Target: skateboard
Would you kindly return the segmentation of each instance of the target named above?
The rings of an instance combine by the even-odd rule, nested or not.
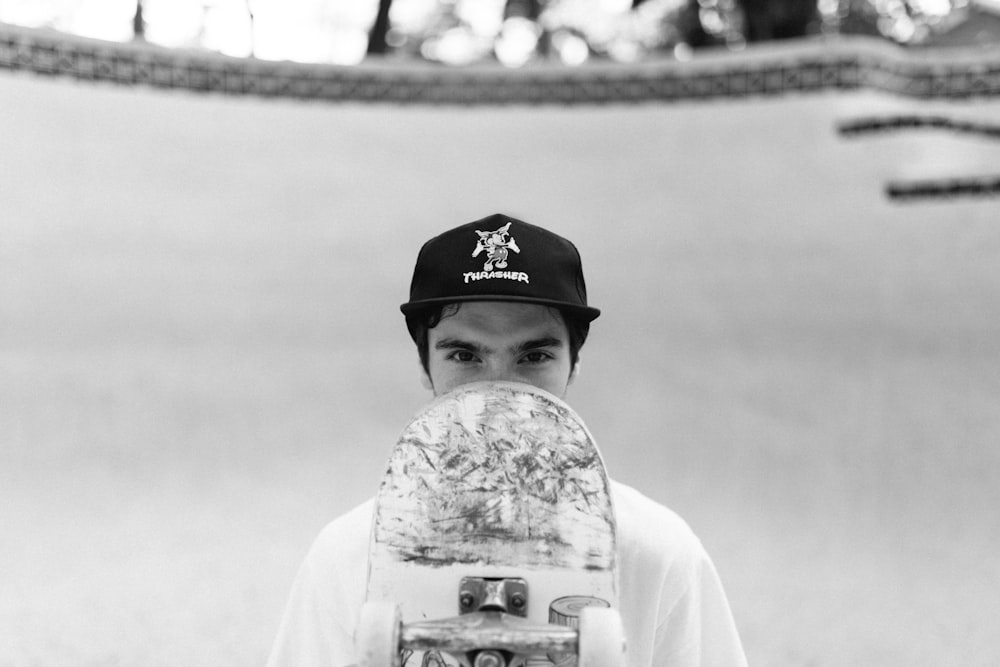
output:
[[[625,658],[622,625],[617,606],[616,527],[607,474],[599,451],[582,421],[564,402],[542,390],[518,383],[497,382],[467,384],[434,400],[406,426],[393,449],[376,498],[370,544],[366,595],[355,639],[359,667],[516,667],[520,665],[551,665],[589,667],[623,667]]]

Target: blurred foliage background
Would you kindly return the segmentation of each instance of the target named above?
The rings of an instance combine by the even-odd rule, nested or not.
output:
[[[176,48],[206,49],[238,57],[347,65],[383,59],[404,59],[454,65],[490,62],[518,68],[541,62],[576,66],[595,61],[633,63],[653,59],[691,59],[698,49],[717,48],[739,51],[751,43],[827,35],[870,35],[909,47],[982,45],[1000,42],[1000,0],[293,0],[0,0],[0,21],[29,27],[46,27],[90,37],[118,41],[141,40]]]

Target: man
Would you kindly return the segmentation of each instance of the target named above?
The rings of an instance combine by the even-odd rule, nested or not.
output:
[[[600,311],[589,306],[579,253],[570,241],[541,228],[499,213],[445,232],[424,244],[418,256],[410,288],[410,300],[401,307],[420,358],[424,385],[438,396],[466,383],[486,380],[523,382],[563,398],[578,369],[579,351]],[[619,597],[630,667],[715,665],[740,666],[746,662],[725,594],[710,558],[693,532],[677,515],[626,486],[612,481],[612,496],[618,524]],[[363,601],[373,501],[368,501],[329,524],[316,539],[300,570],[269,662],[270,666],[343,667],[354,663],[353,633]]]

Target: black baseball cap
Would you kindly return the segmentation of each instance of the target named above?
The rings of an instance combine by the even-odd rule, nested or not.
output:
[[[457,227],[431,239],[423,245],[418,255],[411,283],[409,301],[399,308],[408,317],[430,307],[465,301],[501,301],[531,303],[554,306],[575,318],[588,323],[599,317],[600,310],[589,306],[579,251],[569,240],[535,225],[498,213]]]

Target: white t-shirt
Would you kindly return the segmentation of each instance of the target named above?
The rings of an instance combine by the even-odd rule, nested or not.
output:
[[[612,497],[618,524],[618,549],[620,610],[626,635],[628,667],[744,666],[746,660],[727,600],[713,563],[692,530],[679,516],[629,487],[612,481]],[[369,500],[327,525],[314,542],[299,571],[267,666],[272,667],[343,667],[354,664],[353,636],[365,591],[368,545],[374,502]]]

